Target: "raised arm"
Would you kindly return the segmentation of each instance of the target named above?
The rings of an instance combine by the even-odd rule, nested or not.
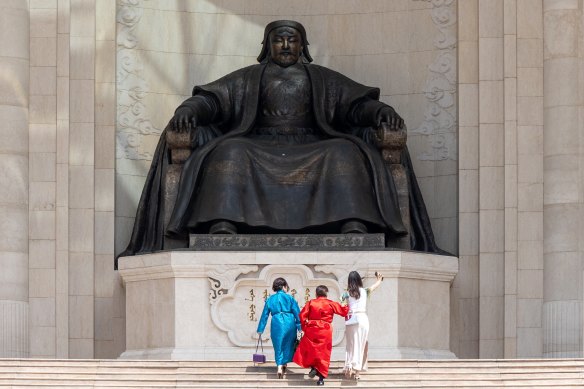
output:
[[[369,293],[373,292],[376,288],[380,286],[380,285],[383,280],[383,276],[381,273],[377,272],[375,274],[377,279],[375,283],[369,287],[367,288]]]

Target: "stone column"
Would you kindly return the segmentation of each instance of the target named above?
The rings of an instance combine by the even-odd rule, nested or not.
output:
[[[505,292],[504,288],[505,266],[505,173],[504,78],[503,53],[504,46],[503,11],[503,0],[496,0],[488,2],[479,1],[478,5],[479,93],[479,249],[479,358],[502,358],[504,354],[504,336]]]
[[[29,57],[29,21],[28,0],[0,2],[0,232],[0,311],[0,358],[4,357],[15,358],[28,357],[28,171]]]
[[[582,275],[580,239],[582,212],[582,170],[580,166],[581,150],[581,120],[578,113],[582,108],[581,100],[582,86],[580,78],[579,41],[581,14],[581,3],[577,0],[544,0],[543,14],[544,18],[544,158],[544,260],[543,357],[582,357],[582,329],[581,319]]]

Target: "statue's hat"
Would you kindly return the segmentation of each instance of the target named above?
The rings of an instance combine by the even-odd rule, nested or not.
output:
[[[265,29],[263,38],[262,43],[262,49],[260,54],[256,60],[261,63],[266,61],[268,56],[269,50],[269,35],[271,31],[277,28],[282,27],[290,27],[295,29],[300,32],[302,39],[303,46],[303,50],[302,54],[304,58],[307,62],[312,62],[313,60],[309,53],[308,48],[309,43],[306,36],[306,32],[304,26],[300,23],[295,21],[289,20],[277,20],[268,24]]]

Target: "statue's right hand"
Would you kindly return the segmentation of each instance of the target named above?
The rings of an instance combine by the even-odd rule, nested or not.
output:
[[[170,123],[172,130],[179,132],[184,132],[196,128],[196,117],[191,109],[186,107],[181,107],[175,111],[175,113]]]

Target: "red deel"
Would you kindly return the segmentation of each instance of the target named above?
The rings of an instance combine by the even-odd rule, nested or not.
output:
[[[300,313],[300,320],[304,334],[295,353],[293,360],[296,364],[306,368],[313,367],[325,378],[328,376],[332,346],[332,322],[334,314],[342,316],[346,316],[349,308],[324,297],[320,297],[309,302],[303,307]]]

